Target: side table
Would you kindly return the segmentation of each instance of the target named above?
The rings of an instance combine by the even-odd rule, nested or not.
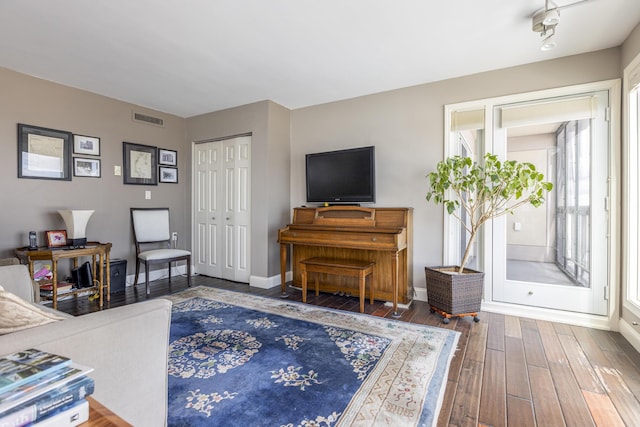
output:
[[[22,260],[26,261],[28,265],[30,274],[33,279],[34,272],[33,261],[51,261],[52,281],[52,296],[43,298],[53,300],[53,308],[57,309],[58,292],[57,288],[58,282],[57,264],[59,259],[72,259],[74,268],[78,267],[78,258],[88,256],[92,257],[93,287],[88,287],[70,291],[63,295],[77,295],[78,293],[93,290],[97,291],[99,295],[99,304],[102,309],[103,305],[103,291],[106,284],[106,295],[107,301],[110,301],[110,255],[111,243],[89,242],[82,248],[51,248],[45,247],[34,249],[29,249],[28,247],[18,248],[14,250],[15,255]],[[106,278],[102,267],[106,265]],[[97,267],[96,265],[96,256],[99,259]]]
[[[127,422],[90,396],[86,398],[89,402],[89,420],[81,425],[83,427],[129,427],[132,425]]]

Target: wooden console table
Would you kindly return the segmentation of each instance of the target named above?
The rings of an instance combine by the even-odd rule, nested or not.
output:
[[[58,290],[57,292],[58,278],[57,268],[59,259],[73,259],[73,268],[77,268],[78,264],[78,258],[88,256],[92,257],[92,270],[94,286],[77,289],[64,293],[64,295],[76,295],[79,293],[93,290],[98,292],[99,296],[99,304],[102,309],[103,305],[103,291],[106,284],[106,297],[108,302],[110,299],[110,255],[111,243],[89,242],[82,248],[49,248],[45,247],[34,249],[29,249],[28,247],[18,248],[13,251],[17,257],[27,262],[29,268],[29,272],[32,278],[34,274],[33,261],[51,261],[51,267],[52,277],[51,281],[40,281],[43,283],[52,283],[52,293],[51,297],[42,297],[53,301],[53,308],[57,310]],[[106,279],[104,270],[103,266],[106,266]],[[96,267],[96,258],[98,258],[98,263]]]

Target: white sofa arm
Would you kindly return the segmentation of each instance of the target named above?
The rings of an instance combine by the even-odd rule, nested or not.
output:
[[[18,265],[6,265],[0,267],[0,285],[6,290],[29,302],[33,303],[39,301],[39,292],[36,291],[37,285],[32,281],[27,265],[16,264]]]
[[[94,368],[94,372],[89,375],[95,379],[95,398],[118,415],[133,425],[154,427],[166,425],[167,415],[167,373],[169,332],[171,316],[171,301],[157,299],[93,313],[25,330],[0,337],[0,355],[28,348],[35,348],[66,356],[79,363]]]

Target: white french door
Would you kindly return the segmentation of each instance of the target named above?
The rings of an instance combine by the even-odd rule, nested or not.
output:
[[[194,200],[193,204],[194,220],[195,271],[200,274],[235,281],[249,283],[250,273],[250,162],[251,136],[242,136],[228,139],[196,143],[194,149]]]
[[[609,102],[607,90],[556,99],[540,100],[494,107],[493,152],[505,159],[531,162],[555,185],[545,204],[538,208],[531,206],[524,207],[513,213],[494,220],[492,226],[491,259],[494,301],[598,315],[607,315],[609,263],[608,243],[609,217],[608,195],[610,141],[607,114]]]

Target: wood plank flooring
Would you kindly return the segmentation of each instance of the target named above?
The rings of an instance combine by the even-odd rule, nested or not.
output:
[[[537,426],[541,427],[570,426],[640,426],[640,354],[618,333],[491,313],[480,313],[480,323],[474,323],[470,317],[454,319],[446,326],[439,315],[430,313],[427,303],[414,300],[409,309],[401,310],[401,321],[452,329],[462,333],[451,365],[443,404],[437,426]],[[191,284],[220,288],[279,299],[279,287],[266,290],[253,288],[247,285],[196,275]],[[359,299],[322,293],[317,297],[309,291],[307,303],[355,312],[359,312]],[[112,296],[105,309],[138,302],[147,299],[143,284]],[[150,299],[186,289],[186,277],[174,277],[171,284],[166,279],[152,282]],[[59,302],[59,309],[74,315],[81,315],[98,310],[98,304],[85,298]],[[391,318],[391,309],[378,300],[372,306],[366,301],[365,312],[371,315]],[[289,287],[289,301],[302,301],[301,290]]]

